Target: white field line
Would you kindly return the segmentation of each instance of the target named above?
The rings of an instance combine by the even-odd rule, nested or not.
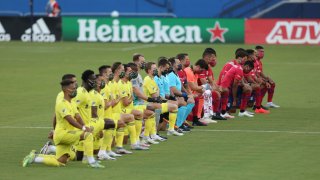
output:
[[[191,131],[198,132],[232,132],[249,133],[281,133],[298,134],[320,134],[320,132],[310,131],[291,131],[273,130],[212,130],[198,129],[194,129]],[[28,126],[24,127],[16,126],[0,126],[0,129],[52,129],[52,127],[40,126]]]
[[[146,45],[135,46],[131,47],[121,48],[122,51],[127,51],[139,49],[152,48],[158,46],[155,44],[144,44]]]
[[[196,131],[201,132],[234,132],[251,133],[281,133],[298,134],[320,134],[320,132],[301,131],[289,131],[273,130],[207,130],[195,129],[191,131],[193,131],[198,132]]]

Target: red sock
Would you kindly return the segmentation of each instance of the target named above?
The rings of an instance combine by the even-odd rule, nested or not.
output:
[[[260,93],[261,97],[261,104],[262,102],[264,97],[268,89],[266,87],[262,89],[261,90],[261,95]]]
[[[250,97],[251,93],[252,92],[245,92],[247,93],[242,93],[241,103],[240,106],[240,110],[245,110],[247,105],[247,103]]]
[[[228,101],[229,91],[225,92],[222,92],[221,95],[221,110],[224,111],[226,110],[227,105]]]
[[[215,113],[219,112],[220,100],[220,98],[218,92],[214,91],[212,93],[212,100],[213,100],[212,104],[213,108],[213,112],[215,112]]]
[[[257,108],[260,108],[261,106],[262,97],[261,96],[261,88],[257,88],[255,91],[255,104]]]
[[[199,109],[198,111],[199,102],[199,98],[200,100],[199,96],[195,98],[194,97],[195,103],[195,104],[192,110],[194,116],[197,116]]]
[[[275,84],[271,84],[271,86],[268,90],[268,102],[272,102],[274,92],[275,86]]]

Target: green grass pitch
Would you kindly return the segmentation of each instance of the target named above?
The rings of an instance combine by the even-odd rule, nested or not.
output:
[[[257,115],[253,118],[238,118],[205,127],[196,127],[194,131],[182,137],[170,137],[168,141],[151,147],[151,151],[139,152],[119,158],[115,161],[103,162],[105,169],[92,169],[78,162],[71,162],[65,167],[55,168],[42,165],[32,165],[26,168],[21,168],[21,160],[32,149],[39,149],[46,141],[54,109],[55,98],[59,91],[59,83],[61,76],[65,73],[73,73],[77,75],[79,83],[81,72],[89,68],[96,72],[99,65],[110,64],[118,60],[125,62],[130,61],[133,53],[138,52],[143,53],[147,60],[154,60],[161,56],[173,56],[181,52],[188,52],[193,63],[200,57],[204,48],[213,46],[218,52],[218,65],[214,69],[216,78],[225,62],[233,58],[234,50],[239,47],[251,48],[247,45],[211,45],[207,44],[195,45],[160,44],[136,44],[70,43],[66,42],[56,43],[29,43],[11,42],[9,43],[0,43],[0,136],[0,179],[55,179],[180,179],[253,180],[289,179],[287,180],[320,179],[320,98],[319,94],[320,62],[320,51],[319,46],[265,46],[264,71],[272,77],[277,84],[274,101],[280,105],[281,109],[272,109],[270,115]]]

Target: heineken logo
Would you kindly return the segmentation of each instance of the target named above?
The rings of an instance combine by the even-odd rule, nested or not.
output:
[[[195,25],[189,25],[185,26],[179,25],[175,25],[171,26],[162,24],[161,20],[153,20],[151,25],[143,25],[139,26],[130,24],[123,24],[117,19],[112,20],[112,24],[102,24],[98,25],[98,19],[79,19],[77,20],[79,27],[79,34],[77,40],[80,41],[97,42],[95,41],[108,42],[132,42],[155,43],[201,43],[203,40],[201,36],[201,30],[199,26]]]

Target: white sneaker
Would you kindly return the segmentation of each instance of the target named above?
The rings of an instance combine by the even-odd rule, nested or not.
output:
[[[99,160],[115,160],[117,159],[112,157],[106,153],[101,153],[99,152],[97,156]]]
[[[226,112],[225,114],[221,114],[221,117],[229,119],[231,119],[235,118],[235,117]]]
[[[180,133],[174,130],[168,130],[167,133],[168,136],[173,135],[178,136],[182,136],[185,134],[181,133]]]
[[[249,117],[253,117],[255,116],[250,114],[246,111],[242,112],[239,112],[238,116],[241,117],[245,117],[243,116]]]
[[[271,108],[279,108],[280,106],[275,104],[272,102],[268,102],[266,105],[266,107]]]
[[[208,117],[204,117],[200,119],[199,120],[199,121],[206,124],[213,123],[209,117],[207,118]]]
[[[49,147],[51,143],[50,141],[47,141],[44,145],[39,152],[41,154],[49,154]]]
[[[145,138],[145,136],[143,140],[145,142],[143,143],[154,144],[159,144],[159,142],[155,141],[149,137]]]
[[[254,115],[255,113],[248,111],[244,111],[251,115]]]
[[[142,141],[139,141],[138,144],[143,147],[150,147],[150,145]]]
[[[138,144],[134,144],[136,145],[131,145],[131,149],[134,150],[150,150],[148,149],[150,148],[141,146]]]
[[[167,140],[163,138],[156,134],[157,135],[153,135],[151,136],[152,140],[162,141],[161,142],[166,141]]]
[[[123,156],[112,151],[107,151],[107,154],[111,157],[120,157]]]

